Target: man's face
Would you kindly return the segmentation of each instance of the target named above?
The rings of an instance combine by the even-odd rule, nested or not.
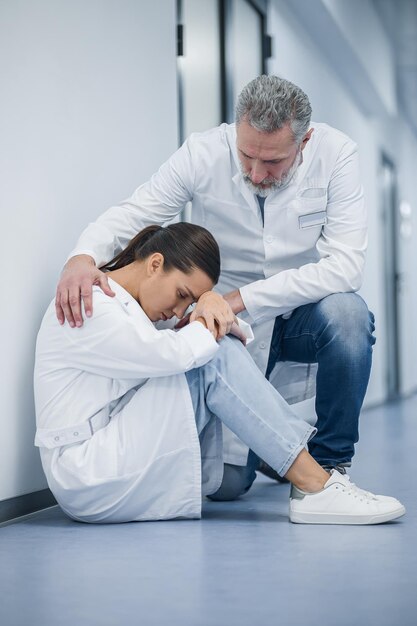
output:
[[[274,191],[284,188],[289,184],[302,160],[302,151],[312,133],[312,128],[306,135],[301,145],[296,144],[289,124],[272,133],[261,132],[252,127],[246,120],[242,120],[237,127],[237,148],[244,180],[253,193],[265,197]]]

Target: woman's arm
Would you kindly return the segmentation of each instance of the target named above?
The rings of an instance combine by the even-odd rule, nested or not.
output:
[[[54,324],[54,333],[46,327],[43,339],[37,346],[45,345],[45,353],[49,354],[62,345],[61,332],[65,335],[65,349],[61,360],[66,366],[113,378],[142,378],[157,377],[181,373],[202,365],[209,361],[218,349],[218,345],[213,336],[205,327],[205,320],[197,320],[178,332],[171,330],[157,330],[142,311],[143,319],[126,314],[119,302],[106,296],[97,290],[94,299],[96,310],[94,317],[86,320],[81,328],[71,329],[67,323],[61,328],[54,319],[48,320]],[[42,357],[42,348],[38,352],[38,358]]]

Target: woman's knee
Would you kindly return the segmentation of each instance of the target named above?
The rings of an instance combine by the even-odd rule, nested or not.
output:
[[[238,353],[245,349],[241,341],[236,337],[232,335],[227,335],[221,339],[219,343],[219,348],[218,353]]]
[[[252,361],[252,359],[240,340],[233,336],[225,336],[219,343],[219,348],[212,359],[208,363],[207,365],[210,369],[212,366],[222,371],[226,368],[228,372],[235,372],[238,368],[242,366],[242,359],[244,363],[247,360]]]

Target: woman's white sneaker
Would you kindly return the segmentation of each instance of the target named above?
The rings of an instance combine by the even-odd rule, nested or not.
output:
[[[337,470],[332,470],[330,477],[321,491],[313,493],[304,492],[292,485],[290,499],[290,521],[294,523],[317,524],[378,524],[396,519],[405,514],[405,508],[399,501],[394,498],[375,495],[358,487],[350,481],[348,476],[340,474]]]

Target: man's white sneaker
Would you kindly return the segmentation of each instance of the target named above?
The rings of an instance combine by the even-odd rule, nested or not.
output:
[[[405,514],[405,508],[396,498],[377,496],[359,488],[349,480],[349,476],[340,474],[337,470],[332,470],[330,477],[321,491],[313,493],[304,492],[292,485],[290,499],[290,521],[294,523],[317,524],[377,524],[396,519]]]

